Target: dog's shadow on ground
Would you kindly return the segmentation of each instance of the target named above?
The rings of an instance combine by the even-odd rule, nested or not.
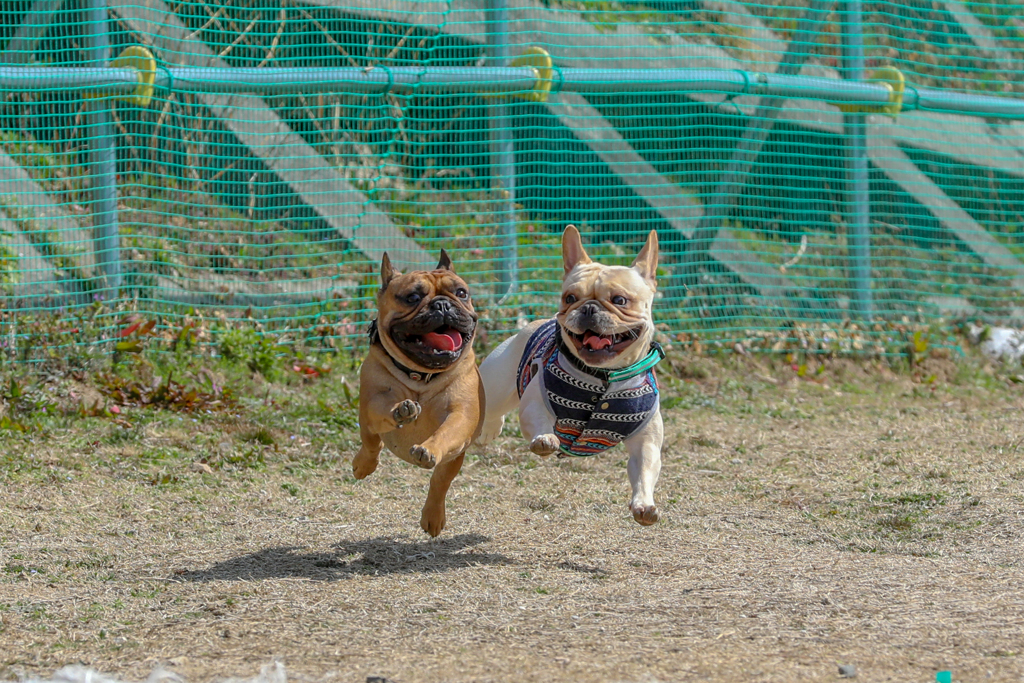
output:
[[[269,548],[223,561],[206,569],[179,571],[171,578],[176,581],[203,582],[221,580],[244,580],[249,581],[285,578],[303,578],[322,581],[337,581],[354,575],[373,576],[446,571],[479,565],[497,565],[512,564],[513,560],[501,554],[477,551],[473,548],[491,539],[479,534],[462,534],[448,538],[408,542],[382,537],[363,540],[344,541],[336,545],[332,552],[303,553],[300,547],[281,547]]]

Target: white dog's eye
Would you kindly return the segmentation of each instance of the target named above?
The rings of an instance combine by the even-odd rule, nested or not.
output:
[[[565,296],[565,303],[570,305],[576,302],[577,301],[577,297],[573,294],[569,294]]]
[[[617,306],[624,306],[629,302],[626,298],[620,295],[617,295],[612,298],[612,303]]]

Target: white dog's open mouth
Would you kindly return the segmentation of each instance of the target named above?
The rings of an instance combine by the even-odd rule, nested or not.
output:
[[[580,353],[593,358],[614,356],[630,346],[634,342],[639,339],[644,328],[641,326],[612,335],[601,335],[591,330],[587,330],[582,333],[576,333],[569,330],[565,330]]]

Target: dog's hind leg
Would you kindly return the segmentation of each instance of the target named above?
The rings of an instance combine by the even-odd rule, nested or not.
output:
[[[352,461],[353,475],[356,479],[363,479],[375,471],[379,463],[379,458],[382,447],[382,441],[380,436],[369,431],[361,425],[362,445]]]
[[[539,379],[535,379],[527,387],[521,400],[519,413],[520,427],[524,437],[529,441],[529,449],[537,455],[545,457],[557,452],[560,443],[554,432],[555,417],[548,407],[543,397]]]
[[[632,497],[629,507],[636,522],[645,526],[655,524],[661,517],[654,500],[654,490],[660,474],[661,466],[661,453],[664,437],[663,423],[659,410],[640,432],[627,439],[625,444],[629,452],[628,474],[632,490]]]
[[[507,381],[500,391],[496,388],[489,390],[485,388],[485,413],[479,437],[475,440],[474,445],[483,446],[492,441],[500,435],[505,421],[505,415],[517,407],[518,398],[513,381]],[[492,409],[492,395],[495,405]]]
[[[421,413],[421,406],[411,399],[400,400],[404,397],[388,386],[374,390],[360,391],[359,426],[362,444],[353,461],[353,475],[358,479],[362,479],[374,472],[379,463],[379,455],[382,448],[381,434],[385,434],[415,421]],[[365,375],[369,370],[369,365],[364,363],[361,373],[361,387],[369,387],[370,383]]]
[[[474,443],[479,446],[485,445],[499,436],[503,427],[505,415],[516,408],[519,400],[516,384],[516,375],[520,358],[527,340],[520,334],[506,340],[483,361],[479,369],[485,397],[485,410],[481,433]]]
[[[446,496],[452,482],[459,472],[464,460],[464,454],[460,454],[455,457],[439,463],[434,469],[430,481],[428,495],[421,514],[421,528],[433,538],[440,534],[446,524],[446,511],[445,506]]]

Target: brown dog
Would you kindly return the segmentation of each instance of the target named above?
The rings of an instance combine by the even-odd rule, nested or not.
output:
[[[353,460],[354,477],[361,480],[376,470],[382,443],[403,460],[427,469],[434,468],[421,518],[421,527],[431,536],[437,536],[446,525],[445,499],[449,486],[462,467],[465,450],[479,433],[484,406],[484,396],[472,345],[478,317],[473,308],[468,286],[454,271],[445,250],[435,271],[396,272],[385,253],[381,268],[381,287],[377,295],[378,317],[370,327],[371,347],[360,371],[360,430],[363,444]]]

